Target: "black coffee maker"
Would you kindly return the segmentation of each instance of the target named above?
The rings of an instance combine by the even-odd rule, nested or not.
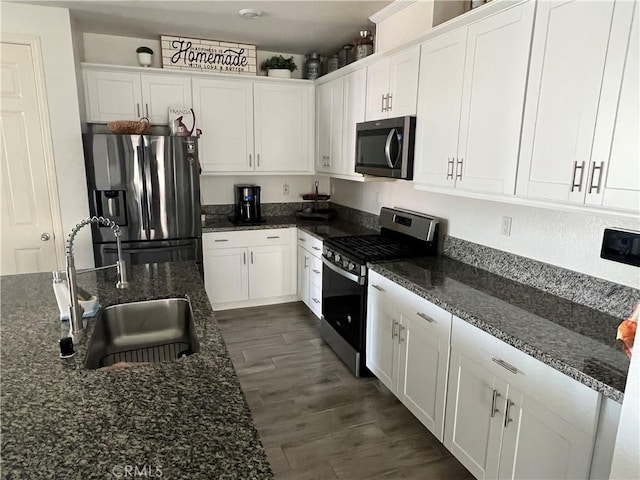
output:
[[[234,214],[229,218],[232,222],[240,224],[252,224],[264,222],[261,214],[260,197],[261,187],[256,185],[241,184],[234,186],[235,194],[235,209]]]

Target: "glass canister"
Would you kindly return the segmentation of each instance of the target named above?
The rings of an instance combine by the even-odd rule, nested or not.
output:
[[[307,79],[314,80],[320,76],[320,66],[321,64],[318,53],[312,52],[314,53],[309,54],[306,61],[305,66],[305,78]]]
[[[355,55],[355,60],[359,60],[364,58],[373,53],[373,38],[370,30],[362,30],[359,32],[359,36],[356,40]]]
[[[352,62],[352,51],[354,46],[351,44],[347,44],[342,47],[338,53],[338,68],[342,68]]]
[[[334,53],[329,59],[327,63],[327,72],[329,73],[337,70],[338,68],[339,62],[338,55]]]

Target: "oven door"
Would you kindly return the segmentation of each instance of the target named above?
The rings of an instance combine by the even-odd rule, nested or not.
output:
[[[323,257],[323,266],[322,311],[323,317],[328,324],[358,352],[364,352],[365,307],[366,303],[366,279],[344,270],[334,265]]]

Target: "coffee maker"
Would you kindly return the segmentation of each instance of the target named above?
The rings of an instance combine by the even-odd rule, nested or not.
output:
[[[261,215],[260,197],[261,187],[256,185],[241,184],[234,186],[235,194],[235,210],[233,216],[229,218],[232,222],[240,224],[255,224],[264,222]]]

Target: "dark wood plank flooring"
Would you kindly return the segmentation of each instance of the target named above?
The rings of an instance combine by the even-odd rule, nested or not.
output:
[[[216,312],[216,316],[277,480],[439,479],[473,479],[471,475],[419,421],[375,378],[355,378],[321,339],[318,330],[318,321],[302,302]]]

